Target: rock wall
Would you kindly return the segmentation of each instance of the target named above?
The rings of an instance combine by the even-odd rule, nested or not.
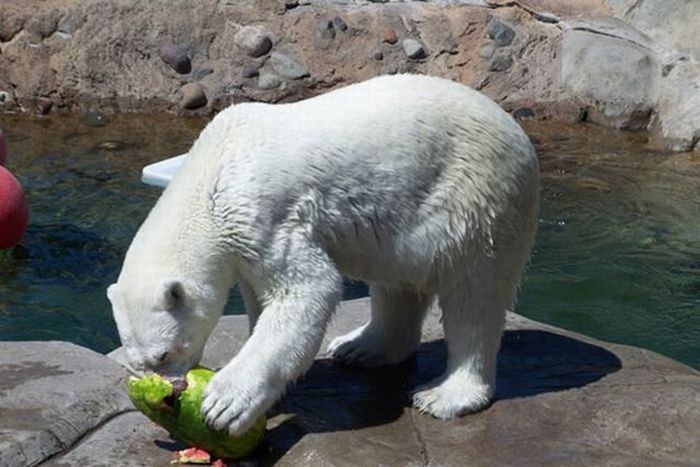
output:
[[[664,146],[677,150],[693,150],[700,135],[700,35],[693,33],[700,14],[698,2],[649,0],[442,0],[427,2],[268,0],[201,0],[195,4],[182,0],[56,0],[5,0],[0,11],[0,109],[44,113],[59,110],[214,112],[236,101],[282,102],[299,99],[381,74],[406,72],[432,74],[456,80],[481,90],[517,116],[592,121],[624,129],[650,129],[652,136]]]

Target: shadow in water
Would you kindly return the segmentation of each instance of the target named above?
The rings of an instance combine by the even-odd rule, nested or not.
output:
[[[316,361],[303,380],[299,381],[276,410],[277,418],[284,420],[267,432],[263,447],[258,451],[258,460],[264,464],[272,464],[308,434],[355,430],[363,428],[390,424],[402,416],[410,403],[409,394],[413,388],[441,375],[445,367],[446,348],[443,340],[422,344],[415,358],[399,365],[372,369],[346,367],[326,359]],[[621,368],[621,362],[613,353],[600,347],[550,332],[535,330],[513,330],[504,332],[499,356],[496,401],[530,396],[588,385]]]

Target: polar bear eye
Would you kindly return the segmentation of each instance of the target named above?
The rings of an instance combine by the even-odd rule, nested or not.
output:
[[[159,297],[159,302],[162,308],[167,311],[173,311],[184,299],[184,289],[181,282],[176,280],[168,280],[161,283],[158,293]]]

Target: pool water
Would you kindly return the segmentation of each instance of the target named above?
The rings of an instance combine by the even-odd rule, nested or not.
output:
[[[517,311],[526,316],[603,339],[651,348],[700,369],[700,155],[661,153],[647,145],[644,135],[617,132],[586,125],[571,126],[539,123],[527,125],[540,155],[543,183],[541,217],[537,242],[521,290]],[[31,207],[30,226],[20,247],[0,253],[0,340],[39,340],[66,339],[104,353],[119,345],[104,288],[116,279],[125,252],[135,232],[162,190],[140,184],[140,169],[147,164],[186,151],[206,122],[202,119],[139,115],[116,115],[108,122],[77,116],[43,118],[0,114],[0,126],[7,133],[9,148],[8,167],[22,181]],[[239,294],[233,289],[226,313],[241,313],[243,308]],[[348,283],[345,297],[363,296],[367,289],[360,283]]]

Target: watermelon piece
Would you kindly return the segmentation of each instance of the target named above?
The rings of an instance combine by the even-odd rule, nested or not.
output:
[[[215,457],[229,459],[239,459],[247,456],[253,452],[261,442],[265,432],[266,420],[264,416],[260,417],[248,431],[239,436],[234,436],[213,430],[208,427],[200,411],[205,387],[216,372],[200,367],[189,371],[184,380],[171,381],[155,373],[139,378],[131,377],[128,383],[128,394],[133,404],[150,419],[165,428],[172,436]]]
[[[171,464],[207,464],[207,465],[211,463],[211,455],[207,452],[197,448],[194,447],[182,450],[175,453],[174,458],[171,462]]]

